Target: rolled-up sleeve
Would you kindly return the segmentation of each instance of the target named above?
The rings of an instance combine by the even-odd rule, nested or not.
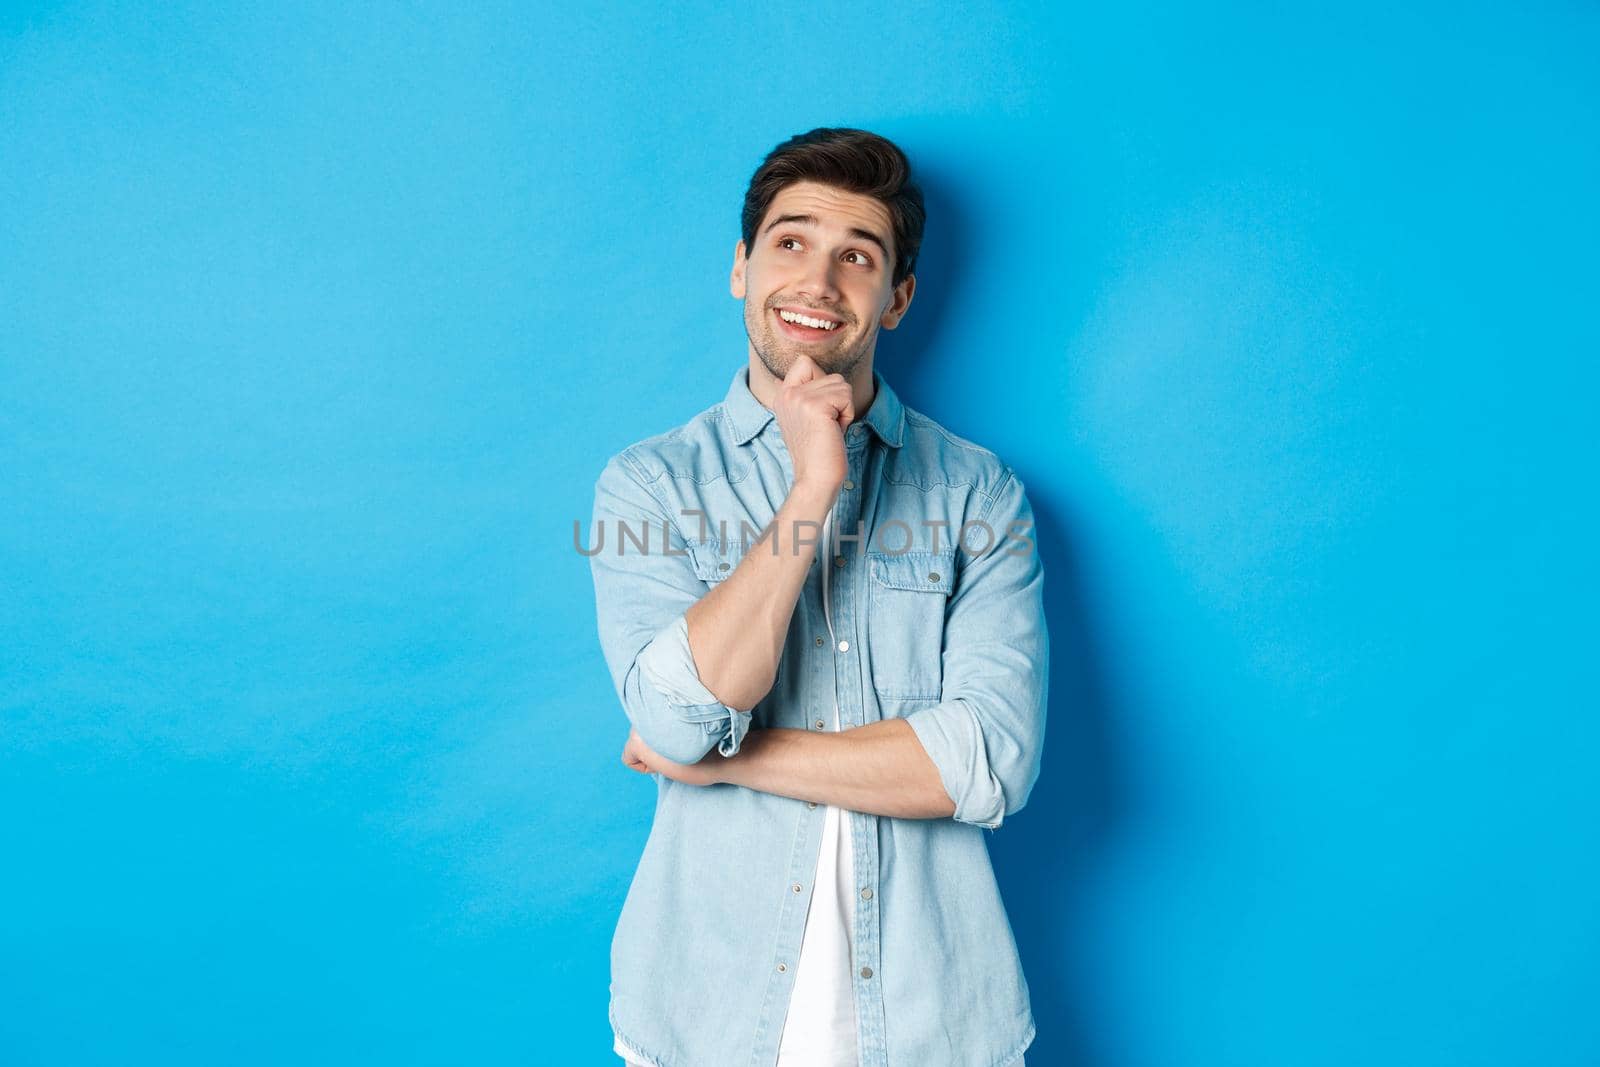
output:
[[[597,480],[589,547],[600,546],[589,559],[595,587],[597,624],[602,651],[624,711],[644,743],[666,759],[685,764],[696,763],[714,747],[725,757],[735,754],[750,727],[753,712],[724,705],[700,681],[689,646],[685,612],[708,591],[696,573],[676,524],[650,492],[643,472],[622,453],[610,460]]]
[[[943,786],[954,804],[953,819],[993,830],[1025,805],[1039,772],[1046,723],[1049,641],[1043,606],[1043,571],[1034,537],[1032,510],[1020,480],[1007,468],[1005,479],[986,504],[982,519],[993,532],[993,542],[982,555],[965,556],[954,591],[947,605],[942,660],[943,679],[940,702],[905,716],[938,771]],[[982,544],[983,532],[976,527],[967,536],[975,547]]]

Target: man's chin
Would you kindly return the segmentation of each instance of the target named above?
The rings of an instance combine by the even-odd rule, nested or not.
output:
[[[789,371],[802,354],[809,356],[816,364],[822,374],[845,373],[854,368],[857,360],[851,358],[847,351],[832,345],[822,349],[792,342],[786,343],[783,339],[773,338],[773,342],[764,352],[758,349],[758,354],[770,373],[779,380],[786,379]]]
[[[853,363],[846,351],[831,345],[825,348],[813,346],[792,346],[783,348],[783,356],[787,365],[792,367],[801,354],[808,355],[824,375],[839,372],[845,367]]]

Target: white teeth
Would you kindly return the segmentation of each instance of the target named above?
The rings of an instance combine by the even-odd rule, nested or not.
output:
[[[802,324],[812,328],[831,330],[838,324],[827,320],[818,319],[785,310],[780,312],[780,317],[789,322]]]

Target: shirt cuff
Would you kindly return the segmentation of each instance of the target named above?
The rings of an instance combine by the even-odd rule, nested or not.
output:
[[[708,731],[720,732],[726,719],[727,734],[718,742],[718,751],[725,757],[736,753],[752,722],[752,712],[739,710],[721,703],[699,678],[688,640],[686,615],[680,614],[657,634],[639,656],[638,666],[644,677],[668,702],[680,707],[688,718],[705,721],[705,712],[713,712],[715,721],[706,722]]]
[[[1000,825],[1005,813],[1005,798],[1001,784],[992,771],[986,743],[980,723],[964,701],[953,699],[913,711],[905,717],[938,771],[941,782],[954,803],[953,818],[957,821],[993,830]]]

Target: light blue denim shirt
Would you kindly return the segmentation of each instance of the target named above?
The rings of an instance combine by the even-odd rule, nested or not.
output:
[[[876,371],[874,401],[845,434],[848,470],[819,550],[794,611],[773,690],[751,710],[724,706],[699,682],[688,650],[684,612],[734,569],[745,551],[772,551],[772,539],[758,540],[788,495],[794,468],[772,411],[755,399],[741,365],[724,399],[674,430],[641,441],[611,458],[598,478],[589,541],[601,648],[627,717],[650,748],[677,763],[735,754],[751,728],[824,729],[837,699],[841,730],[902,716],[923,744],[955,806],[950,819],[903,819],[849,811],[857,894],[850,948],[861,1067],[1019,1067],[1035,1031],[1027,986],[982,833],[1022,808],[1038,775],[1046,718],[1048,639],[1030,505],[1015,473],[996,456],[904,405]],[[730,784],[691,786],[658,775],[655,819],[612,939],[609,1015],[616,1036],[639,1060],[657,1067],[773,1067],[788,1008],[821,839],[823,806]]]

